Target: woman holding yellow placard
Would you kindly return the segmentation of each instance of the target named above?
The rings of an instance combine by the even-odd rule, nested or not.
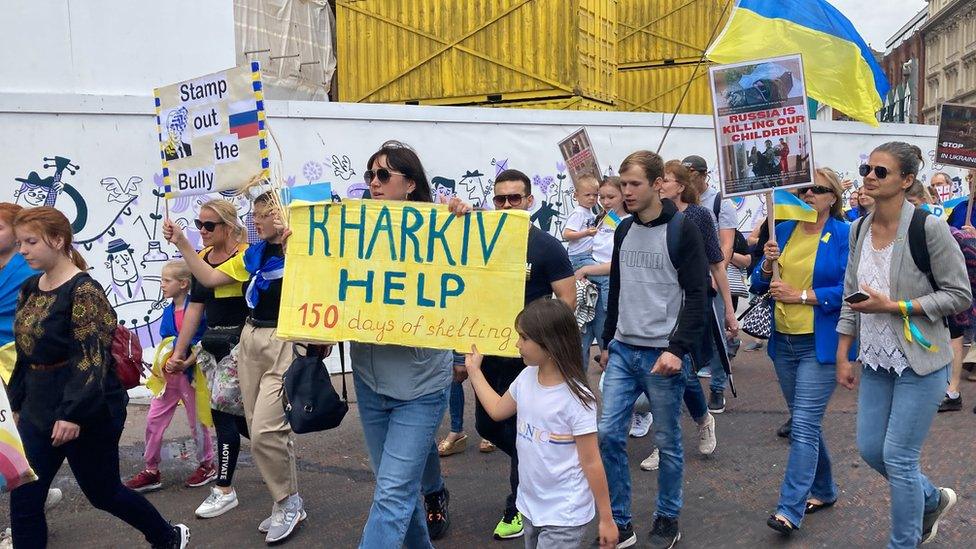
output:
[[[434,437],[446,409],[453,368],[452,351],[351,342],[350,347],[357,402],[371,465],[377,481],[373,501],[360,544],[360,548],[415,547],[432,547],[429,540],[443,537],[449,525],[447,510],[449,495],[441,479],[438,455]],[[385,143],[369,160],[364,178],[373,199],[424,202],[432,202],[432,195],[425,171],[416,153],[406,145],[395,141]],[[425,501],[421,504],[421,492]]]

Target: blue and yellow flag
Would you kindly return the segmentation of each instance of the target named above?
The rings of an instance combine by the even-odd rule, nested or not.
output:
[[[818,214],[813,208],[794,195],[782,190],[776,190],[774,193],[774,219],[779,220],[792,220],[808,222],[816,222]]]
[[[615,229],[619,224],[621,220],[620,216],[613,210],[609,210],[606,214],[603,220],[603,224],[609,228]]]
[[[725,28],[706,54],[708,59],[723,64],[754,60],[798,53],[802,55],[808,95],[817,101],[828,104],[851,117],[874,126],[879,126],[876,116],[890,87],[888,81],[870,49],[847,18],[826,0],[738,0]]]

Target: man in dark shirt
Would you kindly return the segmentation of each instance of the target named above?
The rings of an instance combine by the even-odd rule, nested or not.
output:
[[[549,298],[554,295],[575,311],[576,297],[574,273],[565,248],[556,238],[535,226],[530,224],[527,249],[525,304],[535,300]],[[499,422],[493,421],[481,405],[480,401],[476,401],[476,428],[480,436],[488,440],[511,457],[510,479],[511,489],[502,518],[494,530],[494,539],[509,539],[523,536],[522,518],[515,505],[518,483],[518,459],[516,451],[516,440],[517,426],[515,417]],[[530,210],[534,202],[530,178],[519,170],[510,169],[499,173],[495,180],[493,202],[497,210],[523,209]],[[511,358],[486,356],[481,370],[497,394],[504,394],[525,365],[521,358]],[[464,366],[455,366],[456,378],[463,377]]]
[[[659,194],[665,172],[661,157],[650,151],[637,151],[626,158],[620,168],[620,178],[626,207],[633,215],[618,226],[614,238],[607,317],[603,337],[609,344],[600,357],[604,368],[603,407],[599,423],[600,450],[607,476],[614,520],[618,527],[618,546],[631,546],[637,542],[631,520],[631,484],[626,447],[633,407],[640,393],[644,393],[650,402],[656,441],[660,452],[657,507],[650,536],[650,547],[670,548],[679,540],[678,517],[682,506],[683,452],[679,419],[685,384],[683,372],[691,350],[700,343],[703,333],[707,264],[700,232],[669,199],[661,200]]]

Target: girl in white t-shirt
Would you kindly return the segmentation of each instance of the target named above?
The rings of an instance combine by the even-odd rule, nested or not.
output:
[[[466,369],[478,398],[493,421],[501,421],[517,414],[517,439],[519,484],[516,505],[522,515],[527,549],[582,547],[586,526],[599,510],[599,538],[601,548],[615,547],[619,531],[612,518],[607,482],[598,447],[595,398],[587,387],[580,352],[580,335],[573,311],[560,300],[540,299],[529,304],[515,321],[519,337],[517,346],[527,367],[518,376],[504,395],[498,396],[481,371],[482,356],[474,345],[466,360]]]

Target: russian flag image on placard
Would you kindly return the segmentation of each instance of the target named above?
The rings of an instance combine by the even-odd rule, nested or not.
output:
[[[241,139],[258,136],[259,132],[258,112],[256,102],[252,100],[246,100],[229,104],[229,132],[236,135]]]

